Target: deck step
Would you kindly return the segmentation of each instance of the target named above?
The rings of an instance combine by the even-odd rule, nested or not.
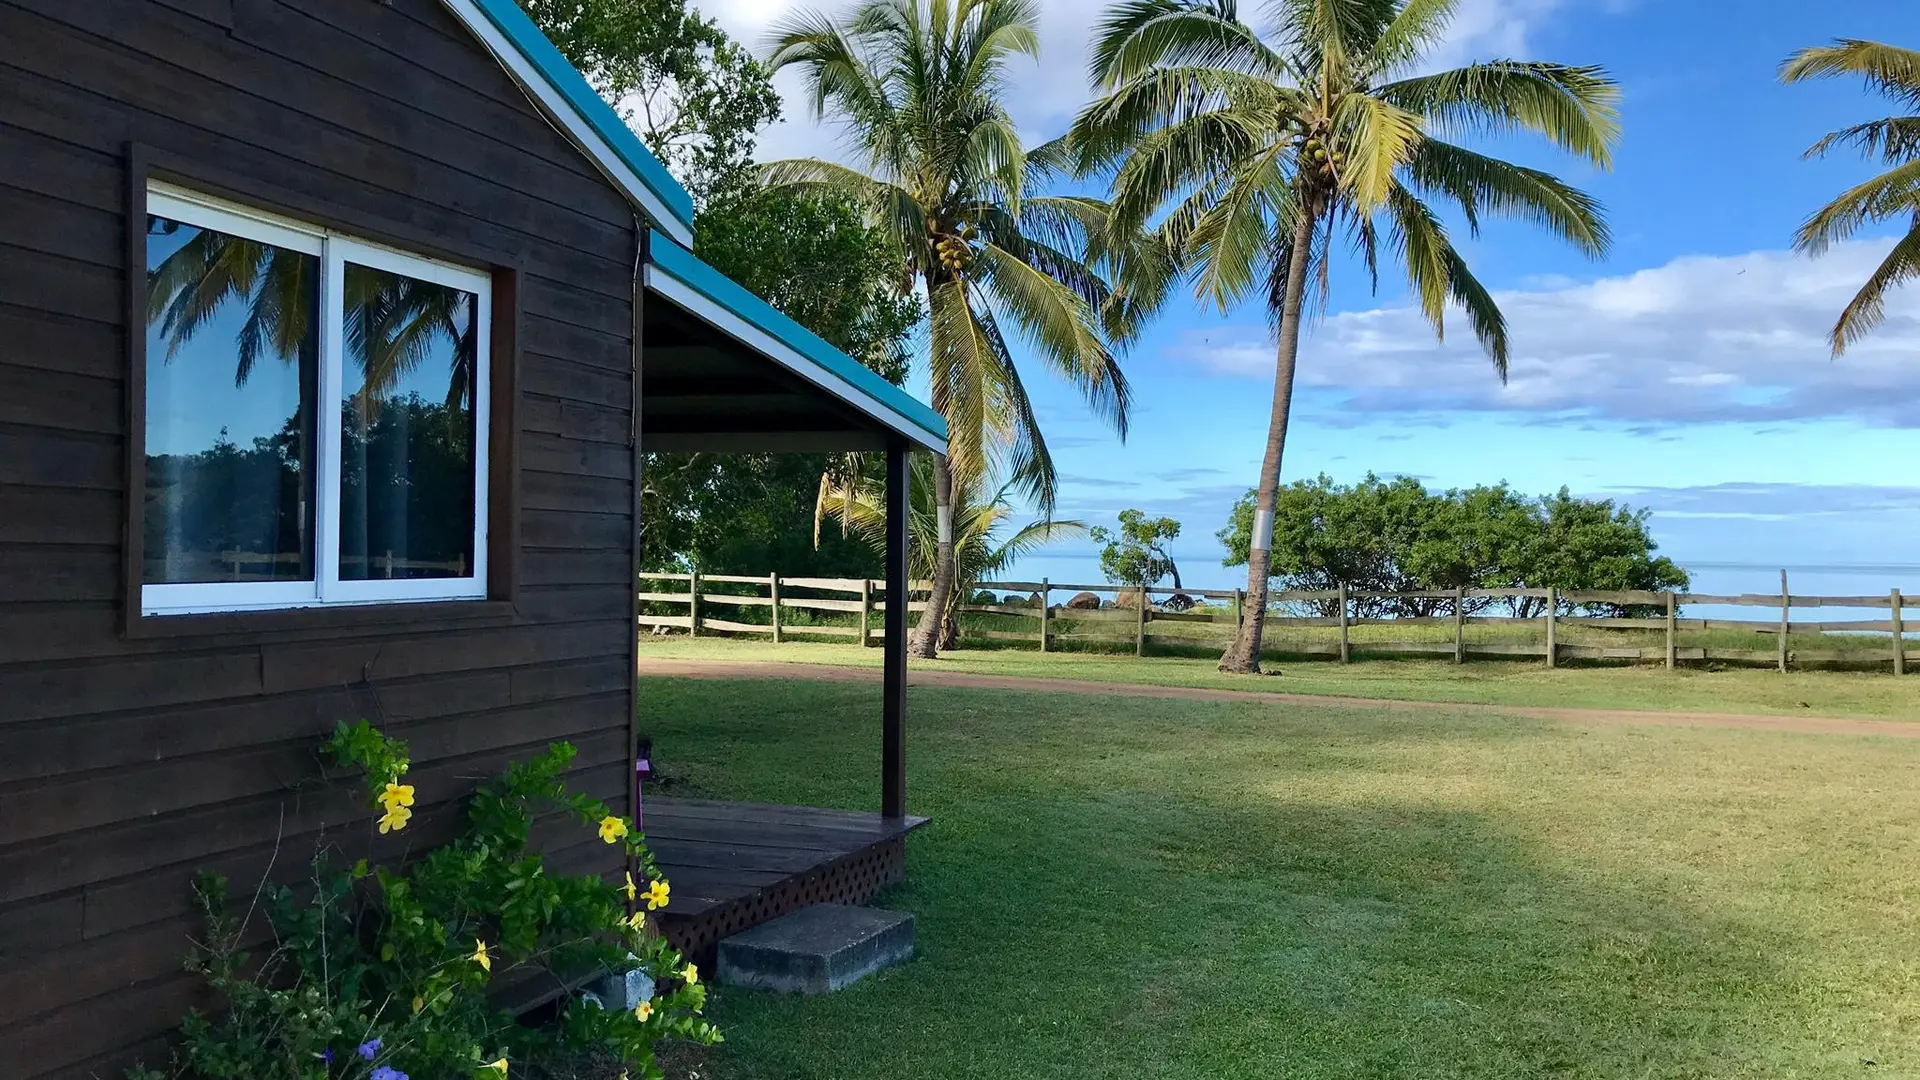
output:
[[[717,952],[717,978],[723,984],[788,993],[816,995],[839,990],[876,971],[911,958],[914,945],[914,917],[908,913],[847,905],[814,904],[720,941]]]

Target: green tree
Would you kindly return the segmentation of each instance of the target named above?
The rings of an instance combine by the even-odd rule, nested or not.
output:
[[[749,185],[756,131],[779,117],[779,99],[764,68],[716,24],[681,0],[521,0],[522,7],[565,57],[589,79],[702,206]]]
[[[1181,523],[1169,517],[1149,518],[1139,509],[1125,509],[1118,516],[1118,531],[1096,526],[1090,532],[1090,539],[1102,545],[1101,564],[1103,573],[1109,581],[1140,587],[1151,587],[1171,575],[1175,590],[1183,588],[1177,565],[1167,546],[1181,531]]]
[[[1648,526],[1649,513],[1607,500],[1573,498],[1566,489],[1542,498],[1527,498],[1503,484],[1431,493],[1411,477],[1384,479],[1371,474],[1352,486],[1337,485],[1325,475],[1284,487],[1277,497],[1270,575],[1284,589],[1326,593],[1344,585],[1358,593],[1413,593],[1473,589],[1559,589],[1565,591],[1683,591],[1689,584],[1688,573],[1658,551]],[[1451,610],[1451,598],[1424,596],[1356,596],[1352,612],[1361,617],[1428,617]],[[1228,551],[1227,566],[1247,564],[1257,500],[1251,490],[1236,504],[1218,537]],[[1545,608],[1540,597],[1469,598],[1469,611],[1505,603],[1515,616],[1538,617]],[[1303,605],[1320,616],[1336,615],[1337,600],[1320,600]],[[1609,614],[1634,614],[1609,605],[1587,605]]]
[[[1563,591],[1686,590],[1690,576],[1669,558],[1652,555],[1657,548],[1647,527],[1649,513],[1607,500],[1574,499],[1565,488],[1539,500],[1540,530],[1527,554],[1522,573],[1529,588],[1556,588]],[[1524,598],[1516,604],[1516,614],[1529,618],[1543,613],[1545,602],[1539,598]],[[1616,610],[1608,604],[1599,607],[1616,614],[1649,614]]]
[[[1841,314],[1829,337],[1836,357],[1883,322],[1888,292],[1920,275],[1920,115],[1900,115],[1853,125],[1828,134],[1807,151],[1807,158],[1822,157],[1835,149],[1850,148],[1887,170],[1845,192],[1809,217],[1796,234],[1796,249],[1816,257],[1868,225],[1892,221],[1906,222],[1909,228]],[[1787,61],[1781,72],[1783,82],[1798,83],[1818,78],[1857,76],[1901,109],[1920,114],[1920,52],[1864,40],[1842,39],[1831,45],[1803,50]]]
[[[829,193],[815,196],[776,191],[756,191],[701,213],[696,220],[696,247],[703,260],[896,385],[906,380],[912,340],[924,317],[924,307],[915,296],[900,289],[905,265],[882,231],[866,222],[857,206],[843,196]]]
[[[834,577],[878,577],[883,565],[875,550],[863,541],[826,529],[815,544],[814,506],[799,494],[817,489],[830,458],[816,454],[763,454],[659,453],[648,455],[644,477],[642,534],[643,564],[647,570],[681,572],[696,567],[705,573]]]
[[[1016,56],[1038,56],[1037,6],[1029,0],[864,0],[837,19],[810,11],[786,19],[775,32],[769,67],[801,69],[814,114],[840,122],[863,169],[808,158],[768,165],[763,180],[775,190],[842,193],[856,201],[902,255],[910,281],[924,289],[930,311],[928,376],[933,407],[948,421],[950,454],[930,466],[937,502],[951,516],[956,492],[998,470],[1050,514],[1058,477],[1008,340],[1010,330],[1024,338],[1042,364],[1078,387],[1092,408],[1124,436],[1130,395],[1115,353],[1163,297],[1172,268],[1139,233],[1118,230],[1107,203],[1091,197],[1032,194],[1065,159],[1058,145],[1028,151],[1006,109],[1006,64]],[[932,570],[933,601],[913,636],[912,653],[932,657],[955,580],[953,537],[947,535]]]
[[[1450,205],[1473,233],[1483,216],[1510,217],[1540,225],[1591,255],[1604,254],[1610,239],[1596,202],[1549,174],[1478,153],[1448,139],[1467,134],[1532,133],[1597,165],[1607,166],[1617,134],[1616,86],[1599,68],[1504,60],[1418,75],[1419,65],[1449,27],[1460,0],[1271,0],[1266,9],[1277,29],[1265,39],[1240,20],[1235,0],[1120,0],[1096,28],[1091,75],[1105,95],[1079,116],[1071,138],[1083,171],[1113,171],[1115,211],[1123,224],[1158,217],[1164,237],[1194,268],[1198,294],[1225,309],[1257,294],[1274,324],[1278,343],[1271,418],[1256,499],[1257,533],[1248,562],[1250,616],[1219,665],[1224,671],[1257,672],[1272,544],[1267,535],[1279,482],[1308,284],[1325,300],[1334,234],[1344,232],[1371,274],[1384,244],[1438,334],[1449,306],[1461,308],[1504,379],[1509,352],[1505,319],[1455,246],[1434,204]]]
[[[1046,544],[1086,534],[1085,524],[1071,520],[1042,520],[1029,523],[1003,539],[1001,533],[1012,517],[1010,482],[989,493],[982,478],[970,477],[960,480],[952,490],[952,548],[954,555],[954,585],[937,610],[940,648],[952,648],[958,640],[958,610],[980,581],[1003,571],[1021,557]],[[884,480],[867,474],[851,484],[822,484],[817,513],[838,521],[849,532],[867,541],[876,553],[884,551],[886,518]],[[934,455],[914,454],[910,462],[909,579],[931,579],[943,546],[938,526],[939,508],[932,483],[936,462]]]

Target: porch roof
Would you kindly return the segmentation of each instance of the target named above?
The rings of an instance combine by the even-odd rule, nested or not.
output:
[[[936,412],[795,322],[664,235],[655,232],[649,244],[642,372],[642,439],[648,449],[731,451],[822,451],[877,450],[896,440],[941,454],[946,451],[947,424]]]

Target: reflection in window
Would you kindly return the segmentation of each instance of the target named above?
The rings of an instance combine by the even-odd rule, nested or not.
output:
[[[342,412],[341,518],[339,578],[346,580],[405,578],[465,578],[473,572],[476,498],[473,387],[476,346],[477,298],[470,292],[348,262],[344,266],[345,399]]]
[[[319,260],[316,256],[156,216],[147,217],[148,287],[144,583],[313,580],[314,417],[317,397]]]

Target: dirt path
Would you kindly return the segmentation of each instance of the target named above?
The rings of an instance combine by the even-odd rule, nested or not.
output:
[[[1463,711],[1548,720],[1574,724],[1630,724],[1656,726],[1727,728],[1820,734],[1872,735],[1896,738],[1920,738],[1920,725],[1876,719],[1700,713],[1667,713],[1625,710],[1518,706],[1454,702],[1409,701],[1261,691],[1243,691],[909,669],[909,685],[1234,702],[1248,700],[1283,704],[1354,708]],[[881,669],[792,663],[657,658],[642,661],[640,675],[712,679],[757,679],[879,683]]]

